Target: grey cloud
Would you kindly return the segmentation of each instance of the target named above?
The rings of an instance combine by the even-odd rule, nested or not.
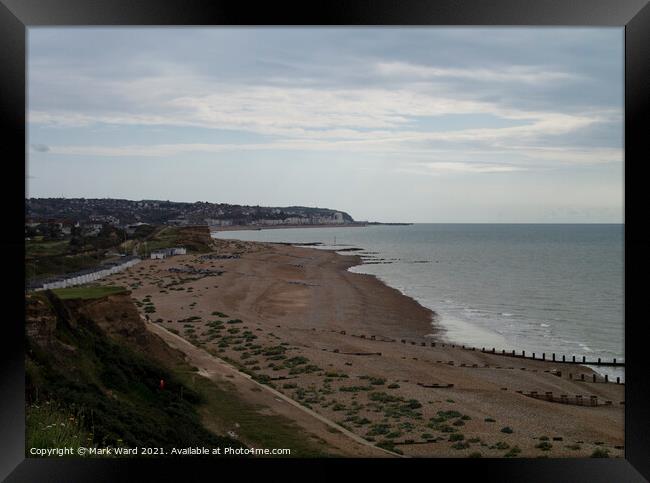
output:
[[[32,144],[31,146],[32,150],[36,151],[37,152],[46,152],[50,151],[50,147],[44,144]]]

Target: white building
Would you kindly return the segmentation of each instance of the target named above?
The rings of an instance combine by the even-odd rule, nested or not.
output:
[[[151,253],[150,256],[151,259],[165,259],[165,258],[177,255],[185,255],[187,252],[186,248],[182,247],[172,247],[174,248],[169,248],[156,251]]]

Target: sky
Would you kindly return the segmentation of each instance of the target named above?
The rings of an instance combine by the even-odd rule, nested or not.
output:
[[[29,28],[28,33],[28,152],[26,187],[28,197],[77,197],[201,201],[270,206],[302,205],[344,210],[357,220],[395,222],[486,223],[623,223],[623,158],[624,32],[622,28],[60,28]]]

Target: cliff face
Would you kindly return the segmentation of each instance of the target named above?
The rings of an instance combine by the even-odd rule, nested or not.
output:
[[[168,347],[162,340],[148,331],[128,293],[116,294],[90,300],[61,300],[51,291],[27,295],[26,340],[26,402],[37,404],[52,401],[57,405],[92,415],[92,423],[85,430],[92,433],[95,444],[158,447],[170,447],[191,445],[201,441],[210,447],[241,446],[239,442],[213,434],[202,426],[198,411],[202,397],[177,377],[173,370],[185,364],[181,353]],[[164,388],[159,387],[161,379],[165,381]]]

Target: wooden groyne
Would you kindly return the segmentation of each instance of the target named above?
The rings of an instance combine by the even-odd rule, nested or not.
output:
[[[522,350],[519,354],[516,350],[507,351],[503,349],[499,351],[495,348],[487,349],[483,346],[480,350],[475,347],[468,347],[464,345],[457,346],[457,345],[432,342],[428,344],[431,347],[448,347],[477,352],[521,359],[561,363],[568,364],[574,364],[600,366],[621,367],[625,367],[625,362],[614,358],[610,361],[599,358],[595,360],[587,360],[586,356],[571,356],[559,355],[550,352],[548,358],[546,352],[542,352],[541,356],[537,353],[533,352],[528,355]],[[402,339],[399,341],[404,344],[427,346],[426,342],[409,341]]]

